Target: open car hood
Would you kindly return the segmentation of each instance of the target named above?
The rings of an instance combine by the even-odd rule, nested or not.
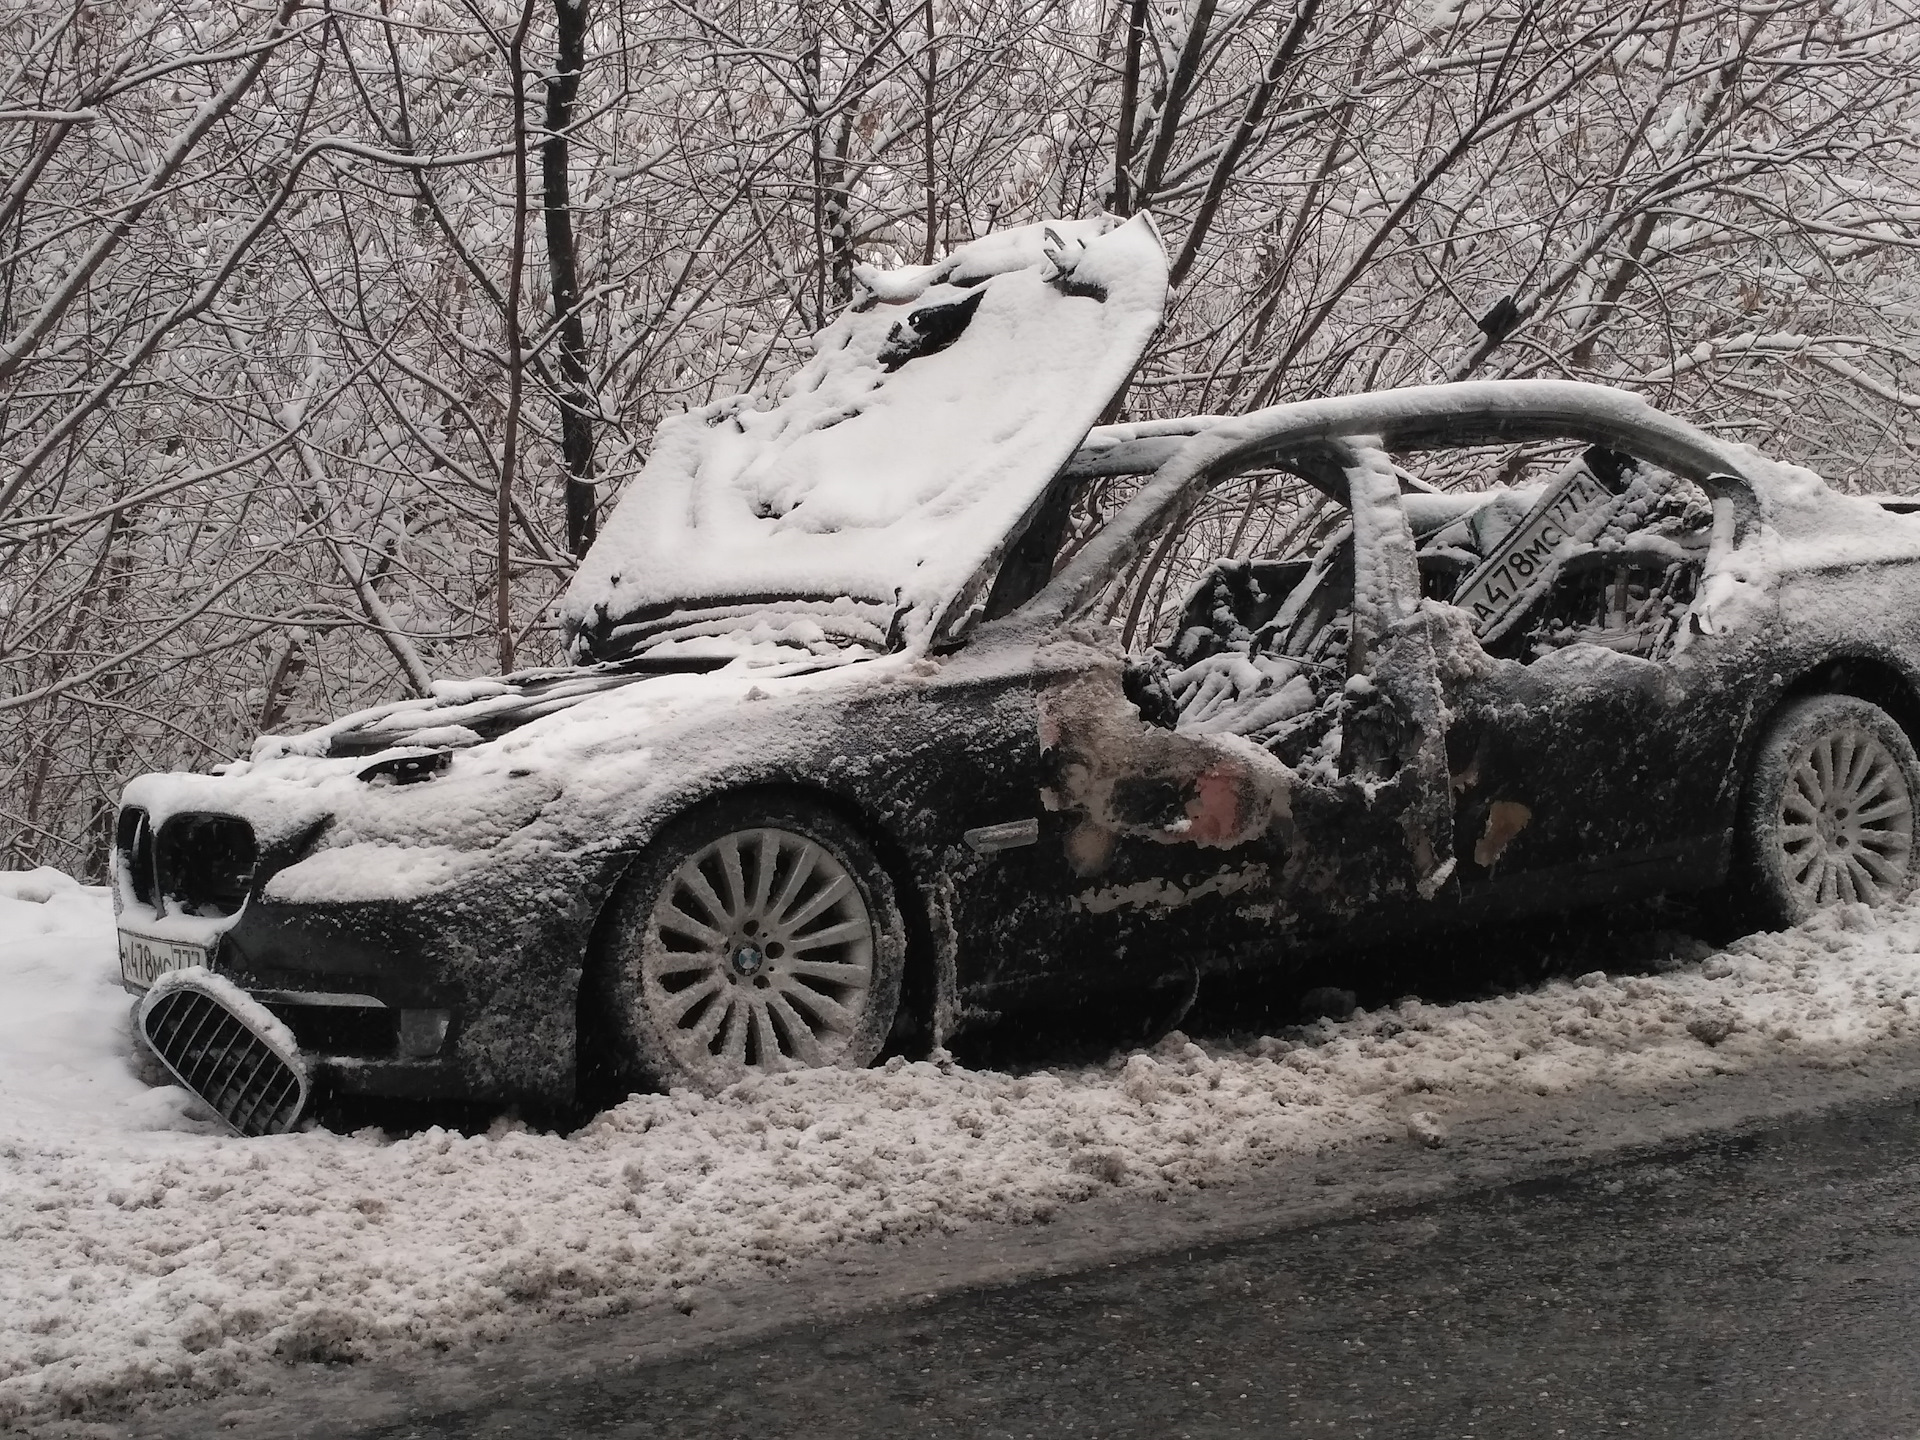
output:
[[[984,236],[934,265],[856,274],[864,294],[815,338],[816,356],[772,397],[734,396],[662,423],[645,469],[627,489],[563,599],[562,617],[579,655],[610,656],[635,647],[734,651],[746,643],[889,647],[929,630],[1026,516],[1135,366],[1160,322],[1167,284],[1166,255],[1150,219],[1141,217],[1039,224]]]

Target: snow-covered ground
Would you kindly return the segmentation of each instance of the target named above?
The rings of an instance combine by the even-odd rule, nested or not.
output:
[[[1781,1060],[1842,1067],[1920,1038],[1920,904],[1876,917],[1856,906],[1654,975],[1591,975],[1499,999],[1441,1007],[1414,1002],[1226,1050],[1176,1037],[1103,1066],[1018,1077],[921,1063],[751,1081],[710,1100],[687,1094],[634,1098],[564,1138],[502,1125],[486,1136],[305,1133],[253,1141],[226,1137],[177,1089],[148,1087],[132,1061],[106,897],[49,870],[0,877],[0,1424],[82,1412],[146,1394],[205,1394],[240,1384],[264,1362],[363,1357],[483,1340],[551,1318],[613,1313],[761,1275],[837,1247],[989,1222],[1037,1221],[1093,1196],[1220,1184],[1319,1150],[1392,1138],[1443,1142],[1452,1116],[1503,1092],[1578,1098],[1601,1087],[1648,1097]]]

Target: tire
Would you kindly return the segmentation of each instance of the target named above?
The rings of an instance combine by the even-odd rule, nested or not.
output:
[[[1846,695],[1816,695],[1790,701],[1773,717],[1757,748],[1741,816],[1742,839],[1757,897],[1775,924],[1796,924],[1822,907],[1847,900],[1882,907],[1904,897],[1916,879],[1915,806],[1920,799],[1920,764],[1910,741],[1892,717],[1872,703]]]
[[[859,832],[831,812],[800,800],[749,798],[719,802],[669,826],[622,881],[613,898],[595,962],[597,1029],[625,1086],[692,1087],[709,1093],[752,1074],[822,1066],[863,1067],[878,1057],[894,1025],[905,962],[906,931],[893,882]]]

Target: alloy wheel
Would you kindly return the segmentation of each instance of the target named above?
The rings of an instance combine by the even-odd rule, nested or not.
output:
[[[1816,734],[1794,764],[1781,797],[1777,835],[1783,876],[1811,907],[1852,900],[1877,905],[1901,892],[1907,882],[1914,832],[1913,801],[1903,767],[1880,737],[1863,728],[1846,724]]]
[[[843,1058],[859,1027],[874,980],[875,927],[860,887],[843,861],[821,843],[790,830],[763,827],[729,832],[691,854],[671,872],[651,912],[640,968],[646,1002],[680,1065],[696,1073],[737,1066],[774,1070],[835,1064]]]

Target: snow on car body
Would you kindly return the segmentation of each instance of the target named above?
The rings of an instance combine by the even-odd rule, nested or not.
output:
[[[1149,223],[1042,226],[986,238],[936,266],[877,276],[775,403],[726,401],[669,424],[565,601],[578,665],[460,683],[257,747],[222,775],[145,775],[126,787],[115,882],[131,988],[161,969],[205,963],[287,1021],[319,1083],[354,1093],[567,1102],[584,1080],[716,1084],[754,1067],[868,1062],[886,1045],[937,1045],[980,1016],[1092,988],[1196,983],[1201,973],[1582,900],[1717,884],[1746,852],[1778,910],[1897,893],[1911,878],[1915,761],[1901,729],[1920,722],[1920,525],[1600,387],[1549,381],[1466,383],[1278,405],[1252,414],[1090,428],[1158,325],[1166,269]],[[1494,453],[1558,464],[1541,484],[1435,490],[1400,462]],[[1235,484],[1250,487],[1228,544],[1168,603],[1169,579],[1212,532],[1197,519]],[[1284,554],[1244,543],[1261,502],[1292,485]]]

